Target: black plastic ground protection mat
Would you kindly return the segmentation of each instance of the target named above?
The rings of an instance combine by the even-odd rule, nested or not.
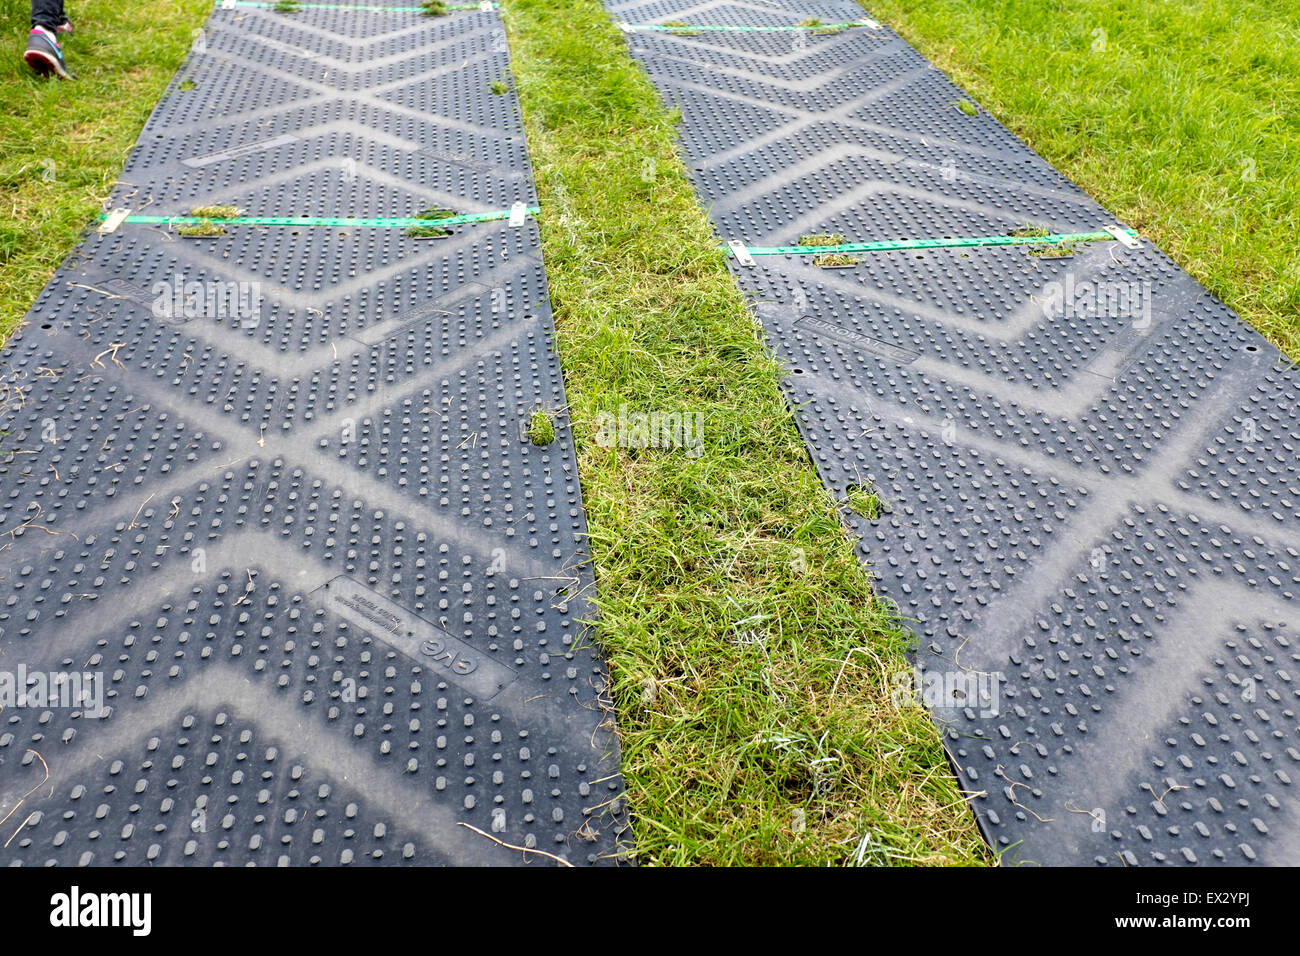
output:
[[[218,238],[183,238],[169,225],[126,222],[110,235],[90,234],[57,273],[1,356],[4,454],[0,461],[0,669],[30,693],[0,710],[0,856],[9,864],[534,864],[611,862],[626,853],[626,822],[605,670],[591,640],[592,587],[581,498],[536,224],[523,217],[453,226],[445,239],[415,239],[398,228],[230,225]],[[145,215],[185,215],[194,204],[233,204],[252,217],[414,217],[434,207],[469,215],[535,203],[518,102],[510,86],[505,36],[497,13],[473,10],[430,19],[406,12],[217,8],[146,126],[109,205]],[[539,447],[525,433],[536,410],[553,416],[556,439]],[[37,692],[62,674],[57,694]]]
[[[897,675],[899,701],[929,706],[985,835],[1007,863],[1132,865],[1300,863],[1297,606],[1300,559],[1300,416],[1297,367],[1146,241],[1136,250],[1115,242],[1077,244],[1068,258],[1044,258],[1023,247],[943,248],[861,252],[847,268],[819,267],[811,255],[759,255],[730,262],[788,375],[784,385],[819,473],[845,512],[880,592],[897,603],[920,639],[915,673]],[[1002,236],[1028,224],[1056,234],[1099,231],[1115,220],[983,111],[962,112],[967,96],[888,29],[667,32],[636,28],[672,20],[693,25],[793,26],[813,16],[830,25],[864,17],[854,3],[609,3],[665,103],[680,107],[685,158],[722,242],[791,247],[807,234],[840,234],[845,242]]]

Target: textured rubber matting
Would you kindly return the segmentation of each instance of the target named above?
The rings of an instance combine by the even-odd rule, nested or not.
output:
[[[536,225],[530,220],[456,226],[446,239],[413,239],[398,229],[230,226],[220,238],[184,239],[168,228],[131,223],[86,239],[50,283],[1,357],[3,412],[0,470],[0,681],[27,674],[29,697],[0,711],[0,859],[13,864],[546,864],[540,851],[577,863],[615,860],[625,852],[625,816],[604,669],[583,622],[592,615],[584,517]],[[491,89],[510,75],[504,32],[497,14],[470,10],[431,20],[411,13],[218,8],[146,126],[110,203],[147,215],[185,214],[194,203],[231,203],[253,216],[413,216],[432,206],[472,214],[535,201],[517,97]],[[536,447],[524,434],[534,409],[557,415],[556,440]],[[55,699],[41,699],[36,675],[90,675]]]
[[[1300,572],[1300,380],[1295,367],[1149,243],[1133,250],[1115,242],[1080,245],[1071,259],[1039,259],[1023,247],[872,252],[851,268],[821,268],[808,256],[754,256],[753,265],[731,264],[775,350],[790,368],[785,385],[820,475],[839,501],[880,500],[846,513],[880,590],[916,622],[919,674],[899,676],[899,700],[929,705],[986,836],[1007,862],[1134,864],[1300,864],[1297,594]],[[857,28],[826,35],[805,31],[627,32],[628,42],[667,102],[682,108],[681,132],[694,180],[723,240],[754,246],[791,246],[807,233],[841,233],[849,241],[1003,235],[1026,221],[1060,233],[1098,230],[1115,220],[983,111],[968,116],[955,106],[966,96],[888,29]],[[609,3],[614,18],[626,24],[794,25],[812,16],[831,24],[863,18],[862,8],[847,2],[682,3]]]

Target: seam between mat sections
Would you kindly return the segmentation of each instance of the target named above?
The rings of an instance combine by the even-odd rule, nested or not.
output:
[[[752,256],[797,255],[815,255],[941,248],[961,248],[1029,245],[1061,245],[1069,243],[1119,241],[1131,247],[1136,246],[1139,235],[1136,231],[1125,227],[1113,226],[1101,231],[1024,236],[1012,235],[965,237],[919,238],[830,244],[765,247],[745,245],[738,240],[732,240],[719,247],[743,263]]]
[[[812,24],[807,23],[791,25],[721,25],[673,24],[632,24],[620,22],[615,25],[624,32],[660,32],[678,35],[689,35],[699,32],[833,32],[837,33],[849,29],[864,28],[874,30],[880,29],[880,24],[870,18],[845,22],[824,24],[820,23]]]
[[[421,6],[401,6],[301,3],[296,0],[273,0],[269,3],[265,0],[219,0],[214,9],[257,8],[287,8],[286,13],[301,9],[315,9],[372,12],[407,12],[430,13],[428,8]],[[486,1],[475,4],[446,4],[442,9],[449,11],[494,11],[499,9],[499,3]]]
[[[118,210],[98,217],[103,224],[98,230],[104,234],[111,233],[120,224],[183,225],[223,225],[377,228],[420,228],[470,224],[493,221],[508,220],[511,226],[520,226],[526,217],[539,215],[540,207],[517,203],[508,209],[434,219],[417,217],[286,217],[262,216],[205,217],[190,215],[162,216],[130,215]]]

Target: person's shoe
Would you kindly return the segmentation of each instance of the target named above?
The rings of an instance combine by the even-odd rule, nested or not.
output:
[[[62,79],[72,78],[73,74],[67,68],[60,45],[49,31],[40,27],[35,27],[30,30],[28,43],[24,56],[25,61],[34,71],[43,76],[56,76]]]
[[[71,36],[73,32],[73,26],[69,19],[65,16],[62,22],[57,26],[56,31],[59,34],[66,36]]]

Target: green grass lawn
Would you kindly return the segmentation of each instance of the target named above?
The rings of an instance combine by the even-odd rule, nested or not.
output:
[[[0,100],[5,106],[0,122],[0,342],[12,332],[106,199],[144,123],[212,5],[210,0],[68,0],[66,9],[77,31],[64,45],[66,59],[79,79],[65,82],[41,80],[21,60],[29,26],[30,6],[27,0],[0,0],[0,35],[5,38],[0,64]]]
[[[1294,359],[1300,359],[1300,249],[1295,236],[1300,217],[1300,3],[1275,0],[865,0],[868,11],[898,31],[1057,168],[1159,246]]]
[[[888,691],[889,676],[906,670],[906,635],[872,594],[833,503],[817,478],[778,385],[780,376],[728,271],[676,152],[676,129],[602,7],[590,0],[507,0],[505,13],[540,196],[543,240],[597,573],[600,640],[609,657],[639,860],[655,864],[971,863],[991,860],[952,778],[937,732],[922,710],[894,706]],[[682,449],[608,447],[599,440],[600,418],[620,409],[699,415],[699,456]]]

